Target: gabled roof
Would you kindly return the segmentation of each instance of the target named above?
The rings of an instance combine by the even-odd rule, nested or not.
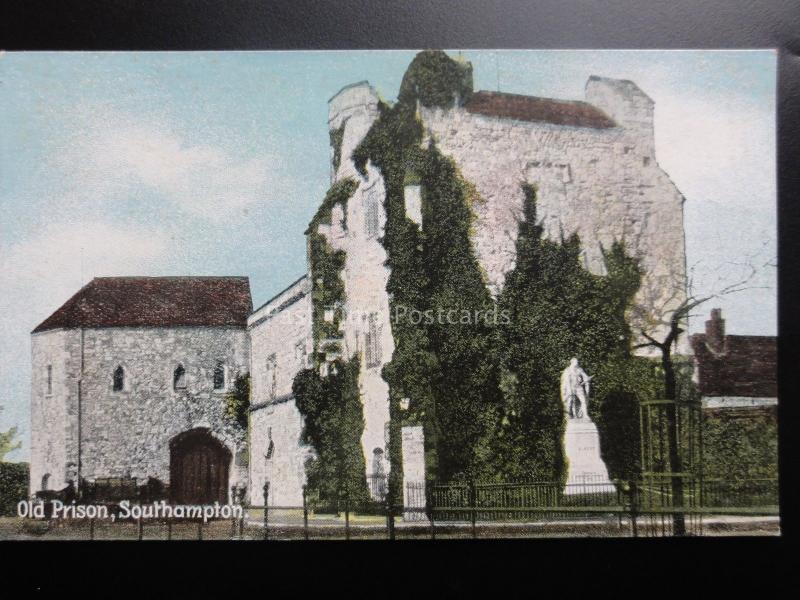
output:
[[[581,101],[568,101],[481,90],[474,93],[464,106],[468,112],[503,118],[534,122],[544,122],[559,125],[604,129],[618,126],[612,119],[599,109],[592,105]]]
[[[252,308],[249,281],[247,277],[103,277],[94,279],[82,288],[47,319],[34,329],[33,333],[59,328],[69,328],[207,326],[227,326],[246,327],[247,318]]]
[[[698,370],[698,386],[702,396],[777,397],[777,338],[773,336],[751,336],[725,335],[717,350],[709,343],[709,335],[700,333],[692,335],[690,339]]]

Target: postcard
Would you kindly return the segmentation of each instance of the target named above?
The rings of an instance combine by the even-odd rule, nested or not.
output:
[[[776,52],[772,50],[426,50],[414,51],[96,52],[7,52],[0,55],[0,212],[0,347],[4,381],[0,407],[0,540],[320,540],[572,537],[779,536],[777,392]]]

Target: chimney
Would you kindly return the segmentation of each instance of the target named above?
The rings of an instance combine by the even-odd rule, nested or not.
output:
[[[705,322],[706,342],[709,348],[714,352],[719,353],[724,351],[725,331],[725,320],[721,317],[721,308],[715,308],[711,310],[711,318]]]

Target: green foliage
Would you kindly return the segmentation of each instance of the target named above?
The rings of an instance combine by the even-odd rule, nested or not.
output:
[[[346,125],[347,119],[344,119],[339,127],[335,129],[331,129],[329,132],[330,138],[330,144],[333,150],[333,163],[334,173],[338,170],[341,160],[341,154],[344,132]]]
[[[443,51],[419,53],[406,71],[396,105],[381,104],[379,117],[352,156],[358,170],[365,175],[368,161],[380,170],[386,187],[385,206],[387,221],[383,243],[388,255],[390,308],[395,316],[413,313],[502,315],[498,308],[510,311],[510,323],[504,325],[487,318],[451,323],[437,319],[415,323],[403,318],[392,319],[395,354],[382,373],[390,388],[391,439],[399,435],[399,422],[424,424],[427,468],[430,475],[445,480],[463,477],[559,479],[565,472],[562,442],[564,424],[558,377],[571,356],[577,354],[592,373],[608,369],[607,362],[620,366],[629,360],[630,332],[625,322],[625,312],[640,283],[638,265],[627,257],[621,244],[615,244],[606,255],[608,277],[590,275],[580,264],[580,244],[577,236],[558,243],[543,240],[535,215],[534,188],[526,187],[526,218],[520,225],[517,268],[508,275],[505,291],[497,305],[491,297],[471,244],[474,205],[481,200],[474,186],[462,178],[455,165],[432,144],[422,149],[423,128],[416,113],[417,101],[424,106],[451,107],[456,96],[465,101],[472,92],[471,66],[451,59]],[[421,183],[424,230],[405,216],[403,191],[408,183]],[[631,421],[630,402],[603,395],[610,414],[621,413],[627,417],[622,432],[608,428],[610,437],[626,434]],[[629,463],[639,450],[631,441],[608,446],[621,449],[620,465]],[[412,400],[407,414],[400,418],[397,402],[406,397]],[[401,466],[389,443],[393,474]]]
[[[365,502],[370,498],[366,482],[366,466],[361,446],[361,438],[364,428],[363,411],[359,394],[358,381],[360,365],[357,356],[347,361],[336,361],[331,364],[330,373],[325,377],[321,377],[316,369],[307,369],[299,372],[294,379],[293,392],[298,409],[304,417],[303,441],[313,447],[316,455],[308,460],[306,467],[308,484],[311,488],[319,491],[321,498],[331,500],[348,495],[352,503]]]
[[[311,276],[313,284],[312,297],[313,312],[312,333],[316,348],[320,340],[340,337],[339,325],[343,316],[342,306],[345,299],[344,283],[340,276],[345,264],[346,255],[344,251],[332,249],[324,236],[317,232],[317,226],[321,223],[330,224],[331,212],[334,205],[341,204],[346,214],[347,202],[359,185],[352,179],[348,178],[336,182],[331,187],[306,232],[308,236]],[[334,309],[334,317],[332,321],[325,321],[325,310],[328,306]],[[314,355],[318,365],[321,358]],[[340,350],[335,347],[328,350]]]
[[[752,410],[745,413],[727,412],[719,410],[710,412],[704,415],[704,477],[711,479],[719,478],[731,481],[740,481],[745,479],[778,478],[778,442],[777,421],[775,413],[771,411]]]
[[[332,207],[337,204],[342,204],[346,215],[347,202],[358,187],[358,183],[351,178],[345,178],[334,183],[328,191],[320,206],[311,221],[308,228],[305,233],[308,234],[316,231],[318,224],[331,224]]]
[[[248,416],[250,404],[250,398],[251,382],[250,373],[237,375],[232,389],[225,394],[225,417],[236,422],[241,428],[246,429],[248,424]]]
[[[28,463],[12,463],[0,462],[0,516],[12,516],[16,515],[16,505],[22,500],[28,499],[29,477],[29,467]]]
[[[300,371],[294,378],[293,391],[297,407],[304,418],[303,440],[315,450],[315,456],[309,459],[307,466],[307,480],[310,487],[318,491],[321,498],[332,500],[348,496],[353,503],[369,501],[369,494],[366,482],[366,467],[361,445],[364,421],[358,385],[360,363],[356,357],[348,361],[337,360],[329,364],[329,374],[322,378],[318,369],[325,360],[325,352],[319,352],[321,340],[340,339],[339,325],[344,316],[342,308],[345,300],[345,291],[341,273],[345,265],[346,255],[344,251],[332,249],[324,236],[316,231],[320,223],[330,224],[333,206],[340,203],[346,212],[347,202],[359,184],[350,178],[337,181],[331,187],[307,230],[312,283],[312,332],[315,349],[315,368]],[[325,310],[329,308],[333,309],[334,317],[332,321],[325,321]],[[339,343],[326,346],[328,352],[341,351]]]
[[[21,441],[17,441],[16,445],[13,441],[17,434],[18,429],[17,427],[13,427],[6,432],[0,432],[0,462],[4,459],[6,455],[21,447]]]
[[[392,330],[395,347],[392,360],[382,371],[390,389],[390,457],[393,486],[402,475],[399,436],[401,423],[422,423],[425,432],[427,473],[442,479],[484,475],[489,461],[488,437],[497,415],[499,374],[493,341],[493,326],[482,321],[465,323],[413,322],[402,315],[427,312],[453,311],[457,314],[491,311],[493,304],[471,246],[472,205],[477,195],[474,188],[463,181],[454,164],[434,147],[420,148],[424,129],[416,114],[417,99],[424,106],[452,106],[456,94],[465,100],[472,91],[471,65],[452,60],[443,52],[426,51],[417,55],[404,76],[397,105],[381,104],[379,117],[352,155],[357,168],[365,174],[368,160],[381,171],[386,189],[385,206],[387,221],[383,241],[391,274],[387,286],[393,315]],[[424,232],[405,215],[404,186],[414,182],[422,185]],[[412,400],[408,412],[401,418],[398,403],[403,397]]]
[[[630,332],[624,315],[639,285],[640,273],[635,261],[627,257],[622,244],[615,244],[605,256],[608,275],[604,277],[591,274],[582,267],[580,243],[577,236],[557,242],[546,239],[536,217],[536,193],[533,187],[524,184],[524,218],[519,226],[516,266],[507,276],[498,304],[510,320],[500,328],[504,352],[506,403],[498,433],[495,453],[498,459],[497,472],[507,479],[561,480],[567,473],[562,443],[565,424],[560,391],[560,374],[574,355],[584,368],[606,384],[599,394],[601,401],[590,405],[589,410],[605,427],[606,451],[618,474],[637,466],[628,462],[636,457],[638,448],[617,437],[628,433],[638,421],[631,396],[619,393],[627,388],[624,374],[630,363]],[[621,445],[625,446],[622,452],[608,451]],[[610,375],[615,372],[617,376],[613,383]]]
[[[463,101],[468,100],[473,91],[473,75],[471,62],[454,60],[441,50],[427,50],[417,54],[405,72],[401,85],[398,97],[400,103],[411,105],[418,99],[423,106],[430,107],[439,107],[443,108],[452,106],[456,95]]]

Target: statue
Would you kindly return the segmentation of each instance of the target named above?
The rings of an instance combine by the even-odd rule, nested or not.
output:
[[[579,366],[577,358],[573,357],[570,362],[569,366],[561,373],[561,395],[570,419],[582,419],[585,415],[588,419],[588,399],[590,388],[590,382],[592,378]]]

